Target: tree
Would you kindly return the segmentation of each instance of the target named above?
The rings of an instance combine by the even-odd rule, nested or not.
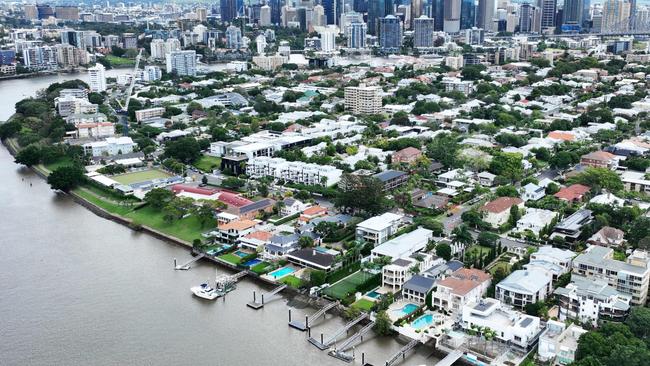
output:
[[[383,336],[390,335],[392,332],[392,325],[390,319],[385,311],[380,311],[376,316],[375,321],[375,325],[374,323],[373,329],[378,335]]]
[[[424,216],[418,216],[414,218],[414,223],[426,229],[433,231],[433,236],[442,236],[444,232],[444,228],[443,224],[432,217]]]
[[[565,169],[574,164],[579,160],[578,156],[574,153],[569,152],[565,151],[560,151],[552,157],[549,162],[551,167],[554,168]]]
[[[465,246],[470,245],[473,241],[473,239],[469,230],[466,225],[463,224],[453,229],[452,233],[452,237],[454,242],[462,244]]]
[[[353,211],[361,211],[373,215],[378,214],[384,211],[387,204],[385,197],[384,186],[382,182],[375,178],[370,176],[356,176],[349,174],[344,174],[341,179],[342,185],[345,189],[340,190],[334,201],[336,207],[344,208]]]
[[[21,164],[28,166],[36,165],[40,162],[41,158],[41,149],[36,145],[29,145],[21,150],[16,154],[15,161],[16,163]]]
[[[310,285],[313,286],[318,286],[323,285],[326,281],[327,274],[325,271],[317,270],[311,270],[310,275]]]
[[[259,183],[257,186],[257,190],[262,197],[267,197],[269,193],[269,190],[268,185],[267,185],[263,183]]]
[[[523,177],[523,167],[522,162],[523,156],[519,153],[506,153],[500,152],[495,154],[490,163],[490,171],[494,174],[501,176],[513,182],[519,180]]]
[[[411,126],[412,124],[408,117],[408,114],[404,112],[400,111],[400,112],[395,113],[391,119],[391,124],[396,125]]]
[[[308,248],[313,246],[314,245],[314,241],[311,237],[307,236],[301,236],[298,241],[298,245],[299,244],[301,248]]]
[[[337,224],[333,222],[321,221],[315,226],[314,231],[322,237],[325,238],[332,236],[338,228]]]
[[[623,186],[620,176],[610,169],[604,168],[595,168],[591,167],[569,179],[569,183],[577,183],[589,186],[593,188],[598,187],[614,192],[622,190]]]
[[[64,166],[60,167],[55,170],[48,176],[47,181],[50,185],[52,189],[67,192],[76,187],[83,182],[85,178],[83,169],[78,166],[75,165],[71,166]]]
[[[447,261],[451,259],[452,255],[452,250],[450,245],[445,243],[439,243],[435,248],[437,256],[442,258],[446,260]]]
[[[167,157],[175,159],[186,164],[192,163],[198,159],[201,155],[201,151],[200,146],[196,139],[192,137],[185,137],[177,140],[166,143],[164,153],[165,157]]]
[[[88,99],[90,103],[99,105],[104,103],[104,98],[101,94],[94,92],[92,92],[88,94]]]
[[[482,220],[483,216],[482,213],[477,210],[473,208],[467,211],[466,211],[461,214],[461,218],[463,222],[473,228],[482,228],[487,224]]]
[[[438,162],[449,168],[455,166],[457,162],[457,158],[460,147],[455,136],[450,134],[444,133],[436,136],[431,143],[427,145],[427,155],[432,159]]]
[[[145,194],[144,201],[156,210],[160,210],[168,204],[174,197],[173,192],[169,190],[161,188],[154,188]]]
[[[650,308],[644,307],[633,307],[630,312],[628,317],[625,321],[625,324],[629,327],[631,332],[637,337],[642,339],[646,339],[646,341],[650,341]]]
[[[478,244],[482,246],[494,248],[499,241],[499,237],[497,234],[487,231],[483,231],[478,235],[477,240]]]
[[[519,220],[521,216],[518,205],[512,205],[510,209],[508,223],[509,223],[511,227],[515,227],[518,220]]]
[[[194,213],[200,222],[202,227],[211,223],[215,221],[214,210],[209,203],[205,203],[196,207]]]
[[[519,197],[519,193],[515,187],[511,185],[506,185],[508,186],[499,186],[496,190],[495,194],[499,197]]]

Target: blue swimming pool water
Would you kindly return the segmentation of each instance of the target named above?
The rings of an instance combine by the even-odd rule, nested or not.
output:
[[[411,326],[416,329],[422,329],[426,328],[430,326],[434,323],[434,318],[432,314],[426,314],[419,317],[411,323]]]
[[[365,295],[372,298],[377,299],[382,295],[377,292],[373,290],[369,292]]]
[[[410,314],[419,308],[418,307],[418,306],[414,304],[410,303],[405,305],[402,308],[393,310],[393,314],[397,316],[399,318],[401,318]]]
[[[262,262],[258,259],[253,259],[244,263],[244,267],[245,266],[251,267],[256,265]]]
[[[243,258],[249,255],[248,253],[238,250],[234,252],[234,254],[242,258]]]
[[[327,253],[328,251],[328,249],[323,247],[316,247],[315,250],[322,253]]]
[[[278,269],[269,273],[268,275],[276,279],[290,274],[294,272],[294,269],[293,269],[289,267],[285,267]]]

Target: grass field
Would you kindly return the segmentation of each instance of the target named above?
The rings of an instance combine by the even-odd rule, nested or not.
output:
[[[119,57],[112,55],[108,55],[104,57],[109,61],[112,66],[118,67],[123,66],[133,65],[135,64],[135,60],[126,58]]]
[[[367,312],[371,311],[375,304],[374,302],[369,300],[365,299],[362,298],[353,303],[351,306],[359,309],[363,311],[367,311]]]
[[[300,288],[303,282],[301,279],[293,275],[288,275],[281,279],[280,283],[281,282],[290,286],[297,289]]]
[[[209,172],[211,173],[213,169],[217,168],[218,169],[220,167],[221,159],[217,157],[207,156],[209,155],[204,155],[192,165],[196,166],[195,167],[203,172]]]
[[[191,243],[195,239],[202,239],[201,233],[211,228],[208,226],[203,226],[195,216],[191,216],[175,221],[170,224],[164,221],[162,212],[154,209],[148,205],[144,207],[130,212],[124,216],[131,219],[137,223],[148,226],[163,233],[173,236]]]
[[[333,298],[339,299],[343,299],[355,293],[358,287],[363,284],[373,276],[365,271],[359,271],[345,278],[333,285],[323,291],[324,294]]]
[[[473,245],[475,246],[471,246],[466,252],[466,256],[468,254],[474,255],[472,256],[478,257],[480,253],[484,256],[488,254],[491,248],[478,245]]]
[[[43,167],[51,172],[61,167],[65,166],[69,166],[73,164],[73,160],[68,157],[64,157],[60,159],[59,159],[52,163],[48,164],[44,164]]]
[[[158,179],[171,177],[170,175],[160,170],[156,169],[152,169],[128,173],[113,176],[110,178],[122,184],[126,185]]]
[[[90,202],[99,207],[111,213],[119,215],[125,215],[133,210],[133,207],[131,207],[117,203],[116,204],[114,200],[108,199],[105,197],[100,197],[92,193],[85,189],[77,188],[72,191],[81,197],[85,200]]]
[[[258,274],[263,274],[267,272],[269,267],[270,267],[270,263],[266,262],[262,262],[250,268],[251,271]]]
[[[242,258],[234,254],[230,253],[226,254],[217,257],[227,262],[232,264],[237,265],[240,263]]]

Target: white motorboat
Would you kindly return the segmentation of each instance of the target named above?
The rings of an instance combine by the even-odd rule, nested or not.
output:
[[[221,293],[207,283],[203,283],[198,286],[191,287],[191,290],[194,295],[201,298],[209,300],[213,300],[221,296]]]

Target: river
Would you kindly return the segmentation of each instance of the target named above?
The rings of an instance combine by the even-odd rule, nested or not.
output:
[[[207,302],[193,297],[188,288],[214,276],[215,266],[209,263],[200,263],[189,271],[173,271],[172,258],[189,259],[187,250],[98,217],[66,196],[54,193],[47,184],[30,170],[15,164],[5,148],[0,148],[0,233],[0,339],[0,365],[166,365],[179,364],[202,365],[346,365],[309,345],[305,334],[287,326],[287,309],[294,307],[294,316],[302,317],[314,309],[299,309],[294,300],[283,298],[271,302],[258,312],[244,306],[252,297],[252,291],[268,290],[246,279],[223,301]],[[0,81],[1,120],[12,115],[14,102],[54,82],[86,75],[67,75]],[[379,366],[405,342],[387,337],[374,337],[357,346],[357,366],[361,361],[360,353],[365,352],[367,361]],[[434,364],[437,360],[431,357],[431,348],[421,347],[405,360],[404,365]],[[313,334],[329,334],[344,321],[333,315],[313,327]]]

